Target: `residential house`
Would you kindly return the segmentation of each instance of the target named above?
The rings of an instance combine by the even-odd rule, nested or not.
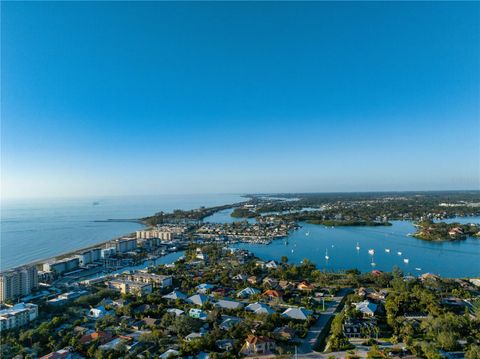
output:
[[[315,287],[311,284],[306,281],[302,281],[297,285],[297,289],[299,290],[306,291],[310,291],[314,290]]]
[[[95,319],[103,318],[106,315],[110,314],[111,312],[106,310],[104,306],[102,305],[99,306],[95,308],[91,308],[88,313],[88,316]]]
[[[260,294],[261,293],[260,290],[250,287],[246,287],[237,293],[237,297],[242,298],[248,298],[254,295]]]
[[[241,354],[249,356],[252,355],[261,355],[272,354],[273,350],[277,347],[275,341],[269,338],[264,336],[248,335],[242,348],[240,352]]]
[[[274,337],[279,339],[286,340],[292,340],[295,336],[296,332],[295,329],[288,326],[284,326],[282,327],[278,327],[273,330],[273,333]]]
[[[275,312],[271,307],[266,304],[258,302],[250,304],[244,309],[246,310],[254,313],[258,315],[261,314],[265,314],[269,315],[275,313]]]
[[[198,306],[202,306],[211,300],[211,297],[208,296],[204,294],[197,294],[188,298],[186,301],[190,303]]]
[[[244,306],[244,304],[243,303],[231,300],[221,299],[223,300],[218,300],[214,305],[217,307],[224,309],[233,310],[238,310],[243,308]]]
[[[287,309],[282,313],[282,316],[290,319],[301,320],[306,320],[311,316],[313,315],[313,311],[306,309],[302,307],[291,307]]]
[[[363,314],[363,316],[367,317],[371,317],[375,316],[375,312],[376,312],[378,307],[377,304],[371,302],[367,300],[366,300],[359,303],[355,304],[355,308]]]
[[[162,298],[170,300],[177,300],[177,299],[181,300],[185,300],[187,297],[186,295],[181,292],[177,290],[175,290],[170,293],[163,296]]]

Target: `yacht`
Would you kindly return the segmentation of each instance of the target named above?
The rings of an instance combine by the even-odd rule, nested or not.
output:
[[[415,270],[420,271],[423,269],[419,267],[416,267]]]
[[[396,253],[400,256],[403,254],[401,253],[403,252],[399,251]]]
[[[357,242],[356,246],[356,250],[359,251],[360,249],[359,243]]]
[[[325,259],[328,260],[329,260],[328,252],[327,248],[325,254]]]
[[[386,248],[385,251],[386,253],[390,253],[390,249]]]
[[[403,263],[408,264],[409,263],[409,259],[407,258],[406,258],[402,260],[405,262]]]
[[[368,252],[370,255],[374,255],[375,254],[375,250],[373,249],[369,249]]]

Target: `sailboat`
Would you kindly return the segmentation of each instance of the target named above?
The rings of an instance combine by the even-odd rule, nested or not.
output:
[[[376,262],[375,264],[374,260],[372,256],[371,265],[372,266],[376,266]]]
[[[359,242],[357,242],[356,247],[355,247],[358,252],[360,249]]]
[[[328,249],[326,249],[325,255],[325,259],[328,260],[329,260],[328,251]]]
[[[370,255],[374,255],[375,254],[375,250],[373,249],[369,249],[368,252]]]

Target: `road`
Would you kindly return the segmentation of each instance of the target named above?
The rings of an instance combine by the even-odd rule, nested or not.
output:
[[[324,330],[326,325],[331,317],[334,316],[342,300],[346,295],[352,291],[350,288],[342,288],[337,294],[332,301],[326,303],[326,310],[323,312],[321,314],[317,321],[311,326],[306,336],[303,340],[301,345],[297,349],[298,357],[311,358],[317,358],[322,357],[321,353],[314,351],[313,348],[320,333]]]

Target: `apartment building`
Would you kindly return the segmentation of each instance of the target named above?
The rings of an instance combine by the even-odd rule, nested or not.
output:
[[[23,326],[34,320],[38,317],[38,305],[31,303],[19,303],[7,309],[0,310],[0,331],[11,329]]]
[[[13,299],[17,297],[30,294],[32,290],[38,286],[38,273],[36,267],[32,265],[33,266],[24,266],[5,271],[0,273],[0,303],[2,303],[9,299]]]

